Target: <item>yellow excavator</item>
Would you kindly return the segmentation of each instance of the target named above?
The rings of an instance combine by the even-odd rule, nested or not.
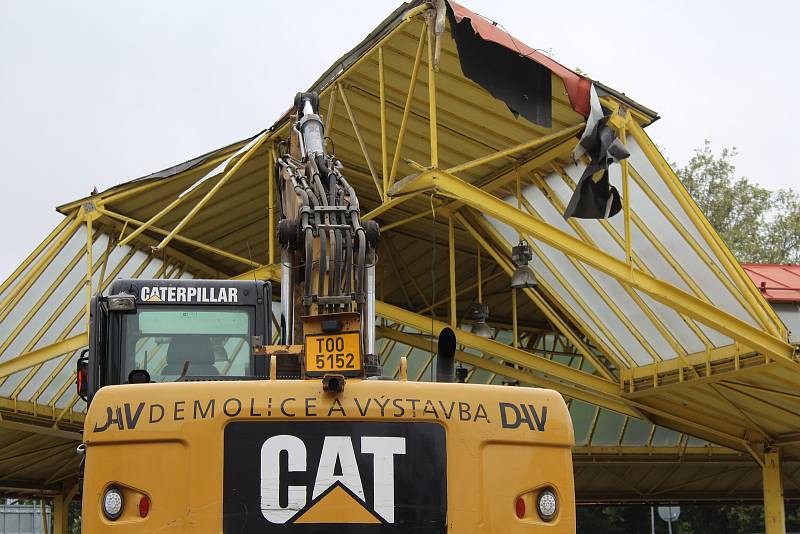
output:
[[[78,392],[88,403],[82,445],[82,527],[86,533],[152,534],[391,533],[437,534],[575,532],[575,506],[571,451],[574,430],[563,398],[551,389],[466,384],[466,369],[453,365],[458,333],[446,328],[437,337],[436,382],[408,382],[403,358],[398,381],[383,377],[375,345],[375,267],[381,232],[375,222],[361,222],[357,192],[349,185],[340,162],[326,150],[317,94],[300,92],[294,101],[291,135],[281,144],[275,172],[280,218],[277,235],[281,245],[280,345],[272,345],[272,287],[268,281],[182,280],[118,280],[91,304],[90,348],[78,363]]]

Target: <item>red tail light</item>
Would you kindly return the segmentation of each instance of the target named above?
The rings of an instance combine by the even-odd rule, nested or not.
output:
[[[519,519],[525,518],[526,510],[525,502],[522,497],[518,497],[515,504],[516,514]]]
[[[148,515],[150,507],[150,502],[148,496],[142,496],[140,499],[138,508],[140,517],[144,518]]]
[[[86,400],[88,393],[88,358],[85,356],[89,349],[85,349],[80,355],[76,364],[76,379],[77,393],[82,399]]]

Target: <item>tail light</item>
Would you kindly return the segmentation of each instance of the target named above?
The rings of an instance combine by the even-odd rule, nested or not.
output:
[[[86,400],[88,393],[88,359],[87,355],[88,349],[85,349],[78,358],[76,365],[76,387],[78,396],[84,400]]]
[[[150,508],[150,500],[146,495],[142,495],[139,501],[138,509],[140,517],[144,518],[148,515]]]
[[[537,500],[537,510],[540,517],[545,521],[551,521],[556,516],[558,509],[558,502],[555,493],[550,489],[545,489],[539,493]]]
[[[559,510],[559,505],[557,493],[553,487],[545,487],[530,491],[517,497],[515,503],[515,512],[518,519],[523,520],[535,520],[536,514],[541,521],[547,522],[551,522],[558,516]]]
[[[110,487],[105,493],[103,500],[103,511],[107,518],[113,521],[119,518],[122,513],[124,506],[124,500],[121,492],[118,488]]]
[[[515,509],[517,517],[520,519],[524,519],[526,512],[526,507],[524,499],[522,497],[518,497],[516,501]]]

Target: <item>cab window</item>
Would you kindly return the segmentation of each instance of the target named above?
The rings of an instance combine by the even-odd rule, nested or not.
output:
[[[133,369],[146,369],[154,382],[174,381],[184,374],[188,376],[247,376],[251,374],[250,361],[253,318],[250,310],[242,308],[205,306],[201,308],[157,306],[150,307],[140,306],[135,314],[125,315],[123,320],[124,344],[123,360],[124,364],[123,381]]]

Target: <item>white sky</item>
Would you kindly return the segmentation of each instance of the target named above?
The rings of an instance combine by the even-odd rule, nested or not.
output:
[[[60,1],[0,0],[0,158],[3,162],[2,189],[0,278],[5,278],[60,219],[54,206],[86,195],[96,185],[101,189],[167,167],[250,135],[272,123],[291,103],[295,92],[306,88],[337,58],[356,44],[400,3],[388,1],[182,0],[155,2],[90,0]],[[552,51],[553,57],[570,68],[580,67],[592,77],[636,99],[663,117],[647,130],[670,159],[683,164],[706,138],[718,148],[735,145],[741,153],[736,162],[740,173],[769,188],[800,186],[793,163],[786,161],[797,151],[796,128],[800,115],[797,58],[800,54],[796,23],[800,16],[800,3],[789,1],[674,1],[641,2],[462,0],[465,6],[502,24],[508,31],[531,46]]]

